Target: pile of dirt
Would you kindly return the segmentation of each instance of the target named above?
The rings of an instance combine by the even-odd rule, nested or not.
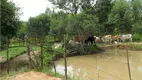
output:
[[[61,80],[63,79],[59,78],[52,77],[44,73],[40,72],[30,71],[31,72],[27,72],[19,74],[18,74],[9,78],[9,80]]]

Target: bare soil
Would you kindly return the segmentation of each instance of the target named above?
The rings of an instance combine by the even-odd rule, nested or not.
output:
[[[21,73],[16,75],[9,78],[9,80],[61,80],[63,79],[59,78],[52,77],[44,73],[40,72],[31,71],[29,72]]]

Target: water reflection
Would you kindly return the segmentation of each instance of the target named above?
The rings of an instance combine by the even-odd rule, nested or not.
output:
[[[103,53],[97,54],[88,55],[80,56],[71,57],[67,58],[67,64],[68,62],[67,67],[68,75],[71,77],[76,77],[80,79],[81,80],[129,80],[128,67],[127,62],[126,51],[124,50],[120,50],[114,49],[116,50],[108,50]],[[132,77],[133,80],[142,80],[142,53],[139,51],[129,51],[130,63],[130,65]],[[64,61],[65,60],[61,59],[57,61],[56,62],[56,66],[57,72],[63,75],[64,75]]]

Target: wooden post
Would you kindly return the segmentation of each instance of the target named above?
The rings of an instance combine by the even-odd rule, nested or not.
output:
[[[42,46],[43,48],[42,40],[40,40],[40,44],[41,52],[40,59],[41,57],[41,69],[43,69],[43,55]]]
[[[2,75],[2,63],[0,63],[0,72]],[[2,51],[1,46],[2,48],[1,44],[2,46],[1,41],[1,35],[0,38],[0,51]]]
[[[55,70],[55,76],[56,74],[56,66],[54,60],[52,60],[53,64],[54,72]],[[53,57],[54,54],[54,50],[53,52],[52,59],[54,56]]]
[[[9,75],[9,56],[8,52],[9,54],[8,50],[9,46],[9,42],[8,38],[6,38],[6,42],[7,52],[6,51],[7,55],[6,53],[7,57],[7,72]]]
[[[26,41],[27,52],[29,60],[29,68],[32,69],[31,61],[30,48],[29,44],[28,37],[29,36],[25,35],[25,43]]]
[[[96,60],[96,64],[97,74],[98,80],[99,80],[99,76],[100,78],[99,73],[98,62],[97,62],[99,57],[97,55]]]
[[[66,34],[64,34],[64,58],[65,70],[65,80],[67,80],[67,67],[66,54]]]
[[[129,79],[132,80],[131,77],[131,73],[130,68],[129,59],[128,48],[126,48],[127,57],[127,61],[129,74]]]

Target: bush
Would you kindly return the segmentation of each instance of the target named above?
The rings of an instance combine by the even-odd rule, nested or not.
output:
[[[137,42],[142,41],[142,34],[133,34],[133,41],[139,41]]]
[[[93,53],[96,52],[97,48],[98,47],[94,44],[95,45],[86,45],[84,46],[85,52],[89,53]]]

